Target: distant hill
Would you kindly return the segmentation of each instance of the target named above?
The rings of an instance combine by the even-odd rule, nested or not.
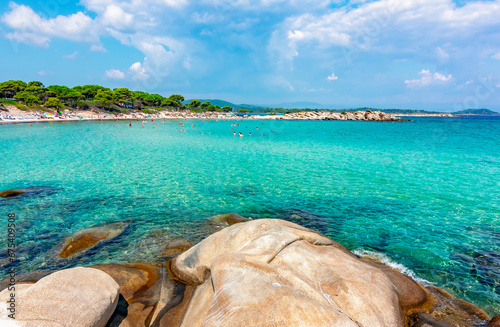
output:
[[[265,107],[246,104],[235,104],[227,101],[216,99],[197,99],[202,102],[202,103],[208,101],[213,105],[218,105],[221,107],[228,106],[237,109],[246,109],[250,111],[262,111],[267,108]],[[183,101],[184,104],[188,104],[193,100],[191,99],[189,100]]]
[[[452,114],[462,115],[460,114],[464,115],[464,114],[468,115],[472,114],[473,115],[500,115],[500,113],[492,111],[493,110],[482,108],[480,109],[468,109],[455,112]]]

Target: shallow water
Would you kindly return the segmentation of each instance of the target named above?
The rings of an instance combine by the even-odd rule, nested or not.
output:
[[[354,251],[375,251],[391,259],[385,260],[405,267],[416,277],[428,281],[476,304],[492,315],[500,313],[500,119],[489,117],[467,117],[463,118],[417,118],[410,122],[389,123],[333,121],[240,121],[234,130],[245,133],[244,138],[234,137],[230,121],[185,121],[186,134],[176,125],[179,120],[144,124],[134,121],[128,128],[128,122],[85,122],[5,125],[0,127],[0,161],[3,173],[0,183],[0,190],[35,187],[39,190],[19,197],[0,200],[1,214],[6,217],[9,211],[17,214],[18,231],[16,241],[19,246],[17,267],[21,272],[102,263],[119,263],[157,260],[157,249],[151,240],[153,235],[182,236],[194,242],[200,241],[205,235],[202,227],[206,218],[219,213],[235,212],[255,218],[269,217],[287,219],[318,230]],[[124,234],[87,255],[66,261],[54,260],[54,253],[66,235],[89,226],[131,218],[133,222]]]

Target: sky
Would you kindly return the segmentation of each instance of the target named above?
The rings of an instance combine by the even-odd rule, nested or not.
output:
[[[238,104],[275,105],[297,102],[312,102],[339,108],[371,107],[380,108],[400,108],[455,111],[467,108],[489,108],[500,112],[500,0],[478,1],[452,0],[199,0],[18,0],[0,2],[0,80],[20,79],[26,81],[36,80],[48,85],[56,84],[69,86],[97,84],[112,88],[123,87],[164,95],[181,94],[187,99],[222,99]]]

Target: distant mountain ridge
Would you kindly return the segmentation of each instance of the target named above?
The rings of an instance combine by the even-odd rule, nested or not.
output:
[[[480,108],[482,109],[468,109],[455,112],[452,113],[454,114],[461,115],[500,115],[500,113],[484,108]]]
[[[395,114],[432,114],[449,113],[457,115],[500,115],[500,113],[485,108],[477,109],[468,109],[455,112],[449,112],[415,109],[402,109],[380,108],[369,107],[351,108],[348,109],[344,107],[336,105],[324,105],[313,102],[296,102],[284,103],[273,105],[261,105],[239,104],[235,104],[224,100],[216,99],[198,99],[199,101],[204,102],[208,101],[214,105],[218,105],[222,107],[227,106],[237,109],[246,109],[250,112],[263,112],[276,111],[272,109],[299,110],[325,110],[337,112],[348,111],[355,111],[378,110],[388,113]],[[189,100],[183,101],[184,104],[188,104],[193,100]]]
[[[202,102],[202,103],[208,101],[213,105],[218,105],[221,107],[228,106],[237,109],[246,109],[250,111],[254,111],[267,109],[268,107],[259,106],[246,104],[236,104],[226,101],[218,99],[196,99],[198,100]],[[187,100],[183,101],[183,104],[188,104],[194,99],[189,99],[191,100]]]

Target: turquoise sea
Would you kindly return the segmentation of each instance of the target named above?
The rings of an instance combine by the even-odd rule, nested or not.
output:
[[[202,230],[207,217],[222,213],[235,212],[247,217],[288,219],[319,231],[359,254],[371,253],[420,280],[436,285],[483,308],[492,316],[500,313],[500,117],[464,117],[459,118],[415,118],[410,122],[389,123],[340,121],[239,121],[234,131],[245,133],[243,139],[233,135],[231,121],[183,121],[188,132],[182,132],[177,120],[149,122],[142,129],[139,121],[127,121],[47,123],[0,125],[0,190],[34,187],[37,191],[25,196],[0,199],[0,212],[5,230],[1,239],[7,239],[7,212],[17,214],[17,268],[20,273],[79,265],[155,261],[157,253],[154,242],[158,236],[183,237],[197,243],[204,237]],[[67,235],[89,226],[131,218],[132,223],[124,234],[87,255],[68,261],[54,260],[57,247]],[[6,250],[0,250],[1,279],[11,264],[6,262]]]

